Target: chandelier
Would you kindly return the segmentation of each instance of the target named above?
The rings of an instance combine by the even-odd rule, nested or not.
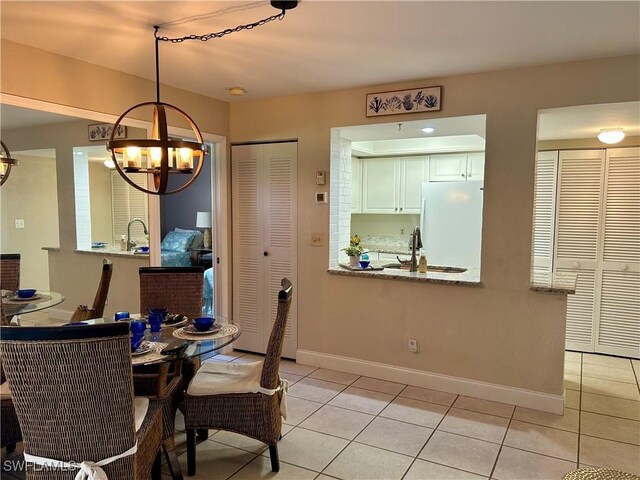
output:
[[[4,142],[0,141],[0,187],[7,181],[11,171],[11,168],[18,165],[18,160],[11,158],[11,154]]]
[[[208,149],[196,124],[187,113],[177,107],[160,101],[159,56],[159,42],[180,43],[189,40],[206,41],[244,30],[250,30],[275,20],[283,20],[287,10],[295,8],[299,1],[270,1],[273,7],[279,9],[280,13],[255,22],[203,35],[191,35],[175,38],[171,38],[158,35],[159,26],[154,26],[156,101],[137,104],[125,111],[115,122],[107,148],[110,152],[117,172],[133,187],[148,194],[161,195],[178,193],[193,183],[201,171]],[[135,110],[149,107],[153,108],[151,138],[137,139],[115,139],[115,135],[121,124],[129,114]],[[173,112],[189,126],[195,140],[183,140],[170,137],[168,131],[167,116],[168,112]],[[153,175],[153,189],[143,187],[131,178],[129,174],[138,174]],[[174,174],[189,175],[187,181],[180,186],[172,189],[168,189],[169,176]]]

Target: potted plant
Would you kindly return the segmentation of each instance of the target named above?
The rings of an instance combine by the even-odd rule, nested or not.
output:
[[[352,267],[357,267],[358,265],[359,256],[363,253],[364,249],[360,243],[361,241],[358,235],[354,235],[350,237],[350,242],[349,246],[342,249],[346,253],[349,258],[349,265]]]

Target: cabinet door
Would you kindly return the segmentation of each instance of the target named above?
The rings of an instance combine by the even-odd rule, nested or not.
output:
[[[555,227],[556,181],[557,177],[558,151],[546,151],[537,153],[535,167],[534,207],[532,245],[533,254],[532,261],[532,281],[542,283],[547,282],[551,277]]]
[[[467,161],[467,154],[442,154],[440,155],[431,155],[429,161],[429,181],[466,181]]]
[[[427,159],[415,157],[401,160],[400,192],[399,213],[410,214],[420,214],[421,210],[422,192],[422,183],[427,180]]]
[[[363,159],[363,213],[397,213],[399,210],[398,204],[399,188],[399,161],[392,159],[379,159]]]
[[[484,178],[485,155],[482,151],[482,153],[472,153],[467,155],[467,180],[483,180]]]
[[[362,213],[362,160],[358,158],[352,158],[351,165],[351,213]]]

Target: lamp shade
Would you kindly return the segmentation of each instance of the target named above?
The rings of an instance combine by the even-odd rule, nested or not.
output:
[[[212,226],[212,217],[211,212],[197,212],[196,225],[197,228],[211,228]]]

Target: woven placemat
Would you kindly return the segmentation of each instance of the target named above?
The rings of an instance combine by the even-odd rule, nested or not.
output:
[[[150,362],[155,361],[162,360],[167,357],[160,353],[168,344],[160,342],[147,342],[152,345],[152,350],[142,355],[132,356],[132,365],[136,365]]]
[[[221,328],[218,332],[210,334],[204,335],[199,335],[191,334],[184,332],[184,327],[178,329],[173,332],[173,336],[180,339],[195,341],[199,341],[212,340],[229,336],[236,334],[240,330],[236,325],[228,324],[222,324]]]
[[[10,298],[3,298],[3,303],[6,305],[23,305],[35,302],[41,302],[48,301],[52,299],[52,295],[40,294],[36,294],[27,300],[17,300]]]

